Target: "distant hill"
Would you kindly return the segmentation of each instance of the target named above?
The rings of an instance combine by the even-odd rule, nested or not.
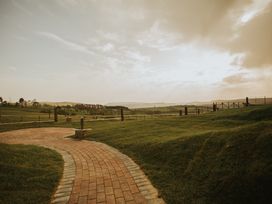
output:
[[[223,100],[221,99],[209,101],[199,101],[184,103],[165,103],[161,102],[155,103],[135,102],[123,102],[109,103],[105,105],[108,106],[123,106],[127,107],[131,109],[146,108],[161,107],[165,107],[181,105],[199,105],[197,106],[204,105],[209,105],[213,103],[234,103],[232,102],[239,103],[243,103],[245,102],[245,98],[241,99],[233,99]],[[264,104],[264,98],[249,98],[249,103],[252,104]],[[272,104],[272,98],[270,97],[271,98],[266,98],[266,103],[268,104]]]
[[[129,108],[130,109],[145,108],[160,107],[164,107],[180,105],[179,103],[153,103],[131,102],[118,102],[114,103],[109,103],[105,105],[108,106],[124,106]]]
[[[107,106],[122,106],[127,107],[130,109],[146,108],[161,107],[165,107],[181,105],[209,105],[213,103],[229,103],[227,102],[234,103],[232,102],[239,103],[237,102],[243,103],[245,102],[245,98],[241,99],[232,99],[224,100],[220,99],[209,101],[198,101],[186,103],[172,103],[156,102],[152,103],[140,102],[118,102],[108,103],[104,105]],[[54,106],[62,106],[71,105],[82,104],[79,102],[69,102],[63,101],[65,102],[39,102],[42,104],[46,104]],[[249,98],[249,103],[252,104],[264,104],[264,98]],[[272,98],[270,97],[271,98],[266,98],[266,103],[268,104],[272,104]]]
[[[79,104],[81,103],[71,102],[39,102],[40,104],[45,105],[46,104],[52,106],[65,106],[69,105],[73,106],[74,105]]]

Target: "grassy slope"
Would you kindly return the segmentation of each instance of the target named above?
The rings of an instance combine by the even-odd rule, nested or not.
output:
[[[89,139],[99,140],[116,147],[136,160],[144,169],[152,181],[160,190],[163,198],[170,204],[181,203],[271,203],[272,199],[271,195],[272,171],[272,107],[252,107],[252,108],[237,110],[229,110],[215,114],[208,114],[198,117],[191,117],[175,119],[170,119],[139,121],[128,121],[123,123],[117,122],[99,122],[91,124],[94,130]]]
[[[49,149],[27,145],[14,145],[0,144],[0,203],[11,204],[31,203],[35,204],[37,203],[41,204],[50,202],[51,196],[55,189],[59,180],[61,177],[63,169],[63,161],[61,155],[54,151]]]

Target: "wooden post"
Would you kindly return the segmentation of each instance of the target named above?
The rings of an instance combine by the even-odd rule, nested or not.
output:
[[[233,108],[235,108],[235,102],[233,102]]]
[[[80,127],[82,131],[84,128],[84,117],[81,117],[80,122]]]
[[[213,104],[213,112],[216,112],[217,108],[217,106],[214,102]]]
[[[200,109],[197,109],[197,114],[200,115]]]
[[[222,109],[223,111],[224,108],[224,103],[223,102],[221,103]]]
[[[179,116],[182,116],[182,110],[179,111]]]
[[[58,122],[58,112],[57,114],[58,107],[55,107],[54,110],[54,121],[57,122]]]
[[[124,113],[122,107],[121,110],[121,121],[124,121]]]
[[[246,104],[244,105],[249,106],[249,99],[250,98],[246,97]]]
[[[185,110],[185,115],[188,115],[188,107],[186,105],[184,108],[185,109],[184,112]]]

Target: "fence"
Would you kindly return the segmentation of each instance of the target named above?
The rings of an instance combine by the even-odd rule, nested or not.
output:
[[[236,109],[241,108],[245,106],[256,105],[272,104],[272,98],[247,98],[243,100],[223,101],[214,101],[213,104],[197,105],[183,105],[174,107],[162,108],[151,108],[139,111],[135,110],[126,110],[120,109],[120,112],[116,112],[115,114],[105,115],[84,115],[85,121],[97,121],[101,120],[105,121],[114,120],[143,120],[155,118],[176,117],[187,115],[200,115],[206,113],[224,110],[229,109]],[[57,121],[64,122],[78,122],[82,115],[80,114],[72,116],[66,115],[60,115],[53,111],[48,113],[26,112],[20,112],[10,111],[2,112],[0,107],[0,124],[15,123],[47,122],[51,122],[56,119],[55,113],[57,114]]]

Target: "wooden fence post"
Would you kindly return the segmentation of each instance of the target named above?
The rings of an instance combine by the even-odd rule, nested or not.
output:
[[[182,110],[179,111],[179,116],[182,116]]]
[[[217,106],[214,102],[213,104],[213,112],[216,112],[217,108]]]
[[[124,121],[124,113],[122,107],[121,110],[121,121]]]
[[[183,107],[185,108],[185,115],[188,115],[188,107],[187,106]]]
[[[80,126],[82,131],[84,128],[84,117],[81,117],[80,122]]]
[[[246,104],[244,105],[249,106],[249,99],[250,98],[246,97]]]
[[[58,107],[55,107],[54,110],[54,121],[57,122],[58,122],[58,112],[57,114]]]

